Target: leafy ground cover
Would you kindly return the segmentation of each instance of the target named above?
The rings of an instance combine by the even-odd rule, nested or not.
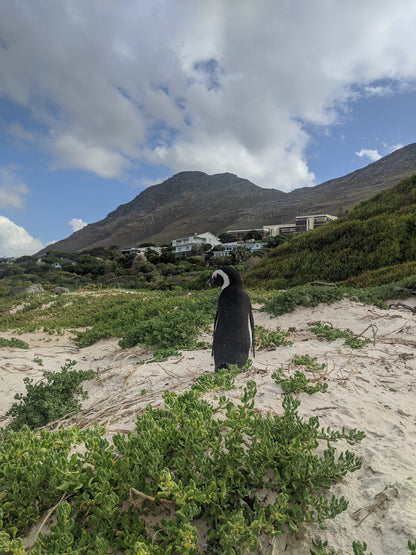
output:
[[[178,349],[197,348],[198,333],[214,321],[218,292],[210,291],[186,293],[182,292],[108,292],[97,294],[55,296],[47,293],[27,299],[0,299],[0,330],[14,329],[18,332],[41,330],[59,334],[64,329],[73,330],[78,346],[84,347],[92,344],[101,339],[112,337],[119,337],[121,347],[131,347],[139,343],[153,349],[156,355],[163,356],[174,354]]]
[[[4,338],[0,337],[0,347],[6,347],[15,348],[28,349],[29,345],[25,342],[20,339],[13,337],[9,339]]]
[[[293,341],[287,339],[291,334],[287,331],[283,331],[278,325],[275,330],[268,330],[261,326],[255,325],[255,340],[257,349],[264,348],[283,346],[289,346],[293,345]]]
[[[343,330],[337,329],[327,324],[323,325],[319,320],[315,325],[310,328],[311,330],[317,337],[326,339],[328,341],[333,341],[339,338],[346,339],[344,344],[356,349],[359,349],[363,347],[367,344],[371,342],[371,340],[367,338],[361,339],[353,335],[355,334],[348,328]]]
[[[323,523],[346,509],[348,502],[343,498],[329,497],[323,492],[346,474],[360,468],[361,460],[349,451],[336,455],[334,443],[342,439],[352,445],[364,438],[356,429],[342,432],[320,429],[318,418],[302,419],[298,413],[299,401],[287,394],[283,401],[284,416],[259,415],[255,409],[256,385],[248,381],[239,404],[234,404],[223,394],[215,404],[200,398],[209,386],[230,389],[233,381],[224,384],[225,370],[213,377],[214,383],[204,384],[180,395],[166,392],[164,409],[154,409],[150,406],[136,420],[136,434],[114,436],[112,445],[103,435],[104,429],[81,431],[77,429],[35,433],[25,426],[18,432],[8,432],[0,446],[0,516],[3,527],[0,533],[0,549],[7,553],[23,553],[19,536],[47,510],[56,510],[57,521],[49,534],[40,534],[32,547],[32,553],[105,553],[109,547],[128,553],[197,553],[203,551],[230,554],[256,549],[260,533],[277,534],[289,529],[295,533],[304,521]],[[204,540],[198,530],[202,521],[206,531]],[[154,528],[149,527],[149,515],[158,522]],[[322,454],[316,452],[321,442],[327,446]],[[72,449],[77,443],[85,447],[81,450]]]
[[[128,435],[118,434],[110,443],[101,429],[87,430],[31,431],[22,421],[4,434],[0,446],[0,553],[24,553],[21,536],[47,512],[56,515],[56,523],[49,532],[43,529],[32,545],[32,553],[106,553],[109,547],[127,553],[196,553],[200,552],[239,553],[256,548],[259,535],[295,531],[307,520],[323,525],[326,519],[335,517],[347,507],[347,499],[327,496],[327,491],[332,485],[360,467],[360,458],[348,451],[338,453],[333,445],[339,441],[353,445],[363,437],[357,430],[320,429],[318,417],[303,419],[298,414],[299,402],[291,393],[325,391],[325,384],[314,384],[299,370],[292,378],[284,379],[278,371],[275,377],[276,385],[284,390],[283,415],[260,415],[255,406],[256,385],[249,381],[238,403],[231,402],[223,392],[233,388],[237,369],[201,376],[190,390],[181,395],[166,392],[164,409],[150,407],[136,420],[136,433]],[[87,344],[101,337],[118,336],[131,344],[142,341],[158,345],[159,350],[196,345],[198,331],[213,321],[218,293],[208,291],[183,295],[177,292],[87,295],[73,302],[72,296],[53,297],[46,295],[27,301],[20,310],[10,312],[21,300],[8,301],[8,314],[0,314],[0,326],[23,330],[46,326],[50,332],[90,326],[87,332],[78,330],[78,340]],[[284,345],[288,336],[278,328],[271,333],[258,328],[257,335],[263,345]],[[293,358],[293,365],[303,365],[304,372],[319,373],[323,368],[311,356]],[[256,291],[251,296],[256,302],[275,303],[279,310],[281,293]],[[335,551],[318,540],[311,553],[335,555]],[[355,555],[367,553],[365,544],[355,540],[353,547]],[[313,301],[331,300],[325,287],[321,296],[315,287]],[[202,398],[211,391],[217,394],[215,402]],[[27,400],[29,405],[39,400],[37,394]],[[175,332],[172,337],[162,335],[165,329]],[[181,330],[191,334],[191,339],[180,334]],[[374,293],[365,298],[381,298]],[[307,295],[300,304],[311,301]]]
[[[346,287],[310,286],[306,286],[294,287],[284,291],[276,291],[268,295],[264,303],[263,310],[277,316],[294,310],[300,306],[316,306],[320,303],[332,303],[345,298],[369,304],[373,304],[382,308],[387,308],[385,301],[391,299],[404,298],[408,297],[410,293],[398,289],[392,285],[382,285],[384,286],[371,287],[363,289],[358,289]]]
[[[198,335],[213,323],[219,291],[185,291],[142,292],[112,291],[58,296],[47,293],[29,297],[0,298],[0,331],[13,330],[17,333],[41,329],[50,333],[60,333],[64,330],[72,330],[78,345],[84,347],[110,337],[119,337],[121,347],[130,347],[139,344],[153,349],[156,357],[162,358],[184,349],[198,348]],[[263,305],[263,310],[278,315],[292,311],[299,306],[315,306],[321,303],[329,303],[346,298],[385,307],[386,299],[403,298],[409,295],[404,291],[398,291],[395,287],[386,285],[366,289],[314,286],[296,287],[283,292],[255,290],[248,291],[253,302]],[[264,346],[288,341],[281,329],[270,333],[257,328],[258,341]]]
[[[16,394],[14,398],[18,401],[14,403],[5,415],[14,417],[8,428],[18,430],[25,426],[34,429],[44,426],[50,422],[55,421],[72,412],[77,412],[82,408],[78,398],[85,399],[87,395],[82,386],[82,382],[93,377],[96,373],[92,370],[71,370],[76,362],[72,361],[64,365],[59,372],[44,372],[45,380],[34,384],[33,379],[27,378],[23,379],[26,389],[26,394]]]

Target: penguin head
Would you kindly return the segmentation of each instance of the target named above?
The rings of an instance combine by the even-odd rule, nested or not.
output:
[[[212,277],[207,281],[207,285],[211,287],[221,287],[223,290],[230,285],[237,285],[242,286],[242,281],[240,276],[238,272],[233,268],[229,266],[223,266],[217,270],[213,272]]]

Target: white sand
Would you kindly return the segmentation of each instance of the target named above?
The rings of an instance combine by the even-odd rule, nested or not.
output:
[[[345,496],[349,503],[347,511],[327,523],[327,529],[322,531],[315,525],[305,525],[297,536],[282,535],[274,539],[261,538],[261,553],[296,555],[308,555],[312,537],[319,537],[341,553],[352,553],[352,539],[364,540],[374,555],[408,554],[407,542],[416,538],[416,315],[403,307],[386,310],[347,301],[311,308],[301,308],[277,318],[256,310],[255,323],[271,329],[291,330],[293,345],[258,352],[250,371],[236,379],[237,388],[226,394],[238,402],[244,382],[250,379],[257,381],[256,407],[262,412],[281,414],[282,390],[272,379],[271,374],[281,366],[289,376],[296,369],[291,362],[294,355],[308,354],[327,366],[321,378],[328,383],[328,392],[311,395],[299,393],[301,416],[319,416],[321,426],[338,430],[343,426],[364,431],[367,437],[352,447],[341,441],[340,450],[350,449],[364,459],[362,468],[346,477],[329,491],[329,495]],[[89,393],[83,412],[66,423],[88,426],[96,420],[105,426],[109,434],[134,430],[135,415],[143,411],[147,404],[163,405],[162,394],[167,389],[180,392],[189,388],[201,374],[213,372],[214,366],[209,351],[183,351],[182,355],[161,363],[136,364],[150,354],[141,348],[119,349],[116,339],[101,341],[90,347],[78,350],[69,334],[58,336],[39,332],[18,336],[30,344],[30,350],[3,348],[0,352],[0,426],[5,426],[9,420],[5,414],[14,401],[14,393],[25,391],[23,377],[41,379],[43,370],[58,370],[69,360],[77,361],[76,369],[98,369],[99,379],[83,383]],[[372,339],[372,343],[358,350],[345,346],[343,338],[332,342],[316,339],[308,324],[319,320],[340,329],[350,328],[355,334]],[[403,301],[410,306],[416,306],[416,297]],[[1,337],[13,337],[13,333],[1,333]]]

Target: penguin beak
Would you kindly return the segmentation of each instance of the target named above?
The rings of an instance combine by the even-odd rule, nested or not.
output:
[[[207,280],[206,285],[206,286],[210,287],[214,287],[215,285],[215,278],[214,280],[211,276],[211,278]]]
[[[214,272],[210,279],[207,280],[206,285],[209,287],[215,287],[219,286],[217,274]]]

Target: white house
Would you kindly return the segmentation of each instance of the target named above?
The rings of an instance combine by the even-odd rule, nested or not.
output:
[[[175,255],[185,255],[190,253],[193,248],[207,244],[213,247],[222,243],[216,236],[209,232],[200,234],[194,234],[193,236],[177,239],[172,241],[172,245],[175,249]]]
[[[134,247],[122,250],[121,253],[126,255],[129,254],[141,254],[146,255],[147,250],[151,250],[156,251],[160,255],[162,251],[162,247],[151,246],[147,246],[145,247]]]
[[[246,248],[253,252],[260,249],[264,247],[264,245],[262,242],[250,241],[245,242],[242,241],[238,242],[223,243],[224,250],[216,251],[214,249],[213,253],[215,257],[225,257],[230,256],[233,251],[239,248]]]

